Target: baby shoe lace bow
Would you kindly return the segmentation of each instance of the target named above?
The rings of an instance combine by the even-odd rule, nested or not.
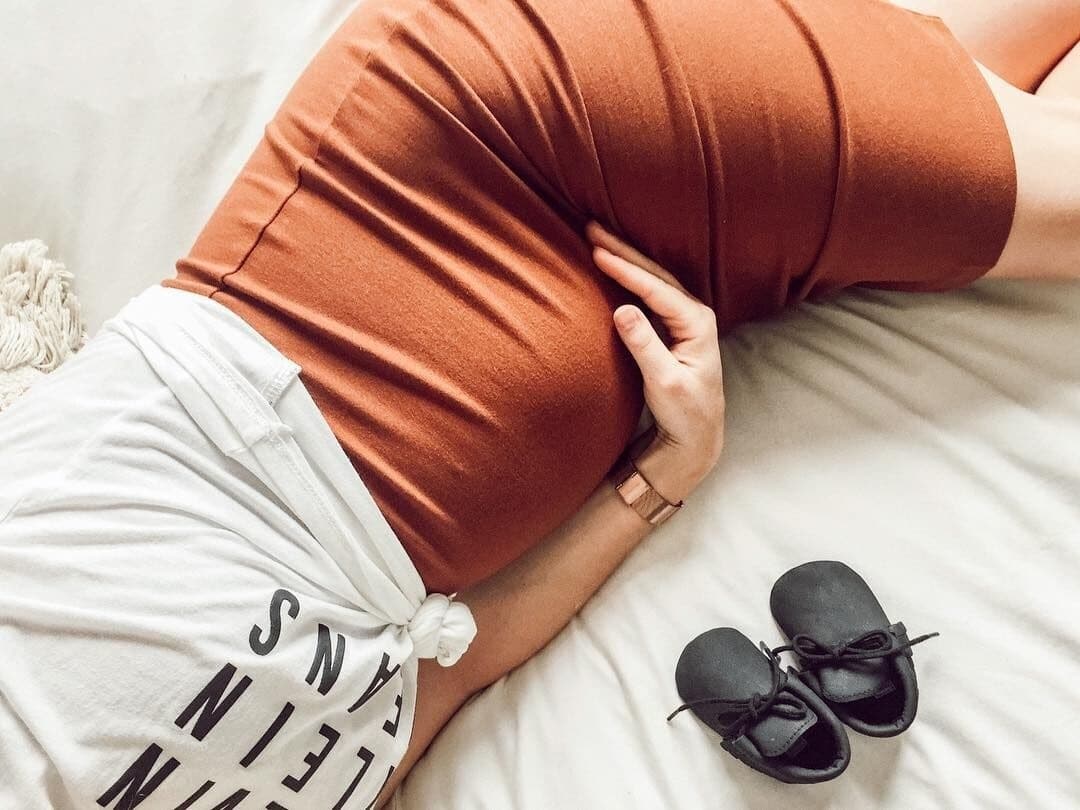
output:
[[[909,640],[900,641],[906,632],[902,623],[896,623],[886,630],[875,629],[843,642],[827,645],[806,634],[796,634],[788,645],[783,645],[772,649],[771,653],[777,656],[787,650],[795,653],[804,669],[814,668],[831,664],[842,665],[846,662],[885,658],[909,651],[914,645],[940,635],[937,631]]]
[[[768,712],[795,721],[804,719],[807,715],[806,707],[796,697],[780,693],[787,681],[787,676],[782,670],[778,656],[761,641],[760,648],[769,661],[771,678],[771,687],[766,695],[756,691],[746,700],[737,700],[715,697],[706,697],[689,701],[678,707],[667,717],[668,721],[685,709],[700,705],[710,704],[721,708],[716,718],[722,726],[721,735],[726,738],[742,734],[749,726]],[[732,718],[725,722],[726,717]]]

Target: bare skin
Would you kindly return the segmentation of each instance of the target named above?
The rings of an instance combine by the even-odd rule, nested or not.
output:
[[[942,18],[977,61],[1001,109],[1012,142],[1017,169],[1018,195],[1014,222],[999,262],[985,275],[1000,278],[1080,278],[1080,30],[1080,0],[892,0],[898,5]],[[456,597],[471,607],[478,627],[477,639],[455,667],[443,668],[430,659],[420,660],[414,725],[407,753],[376,801],[381,808],[449,719],[471,696],[536,654],[562,629],[652,528],[625,505],[607,481],[601,482],[577,514],[512,565]],[[640,436],[635,450],[642,473],[671,502],[687,497],[714,466],[723,447],[724,403],[721,365],[713,312],[689,295],[665,269],[593,224],[587,233],[592,242],[612,251],[593,253],[598,267],[638,295],[651,311],[629,328],[618,327],[621,312],[637,308],[625,305],[613,313],[620,334],[642,370],[647,400],[658,430]]]
[[[1033,93],[1059,60],[1080,40],[1080,2],[1075,0],[913,0],[891,0],[892,4],[924,14],[941,17],[972,57],[987,69],[1019,89]]]
[[[1017,174],[1017,198],[1013,224],[1006,244],[997,264],[986,273],[986,278],[1071,279],[1080,277],[1080,98],[1041,97],[1018,89],[983,68],[984,74],[1001,108],[1012,143]]]
[[[1072,99],[1080,99],[1080,40],[1055,66],[1039,85],[1034,94],[1041,98]]]

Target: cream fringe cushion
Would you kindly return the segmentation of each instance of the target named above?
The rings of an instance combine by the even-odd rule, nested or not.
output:
[[[0,250],[0,412],[20,396],[35,382],[85,345],[87,336],[81,317],[78,299],[70,289],[71,274],[62,263],[46,258],[48,248],[40,239],[5,244]]]

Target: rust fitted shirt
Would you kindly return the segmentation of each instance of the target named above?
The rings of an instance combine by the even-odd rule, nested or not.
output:
[[[975,64],[941,20],[870,0],[364,0],[312,60],[266,128],[264,137],[172,277],[161,283],[211,296],[243,317],[303,369],[301,378],[431,590],[455,592],[499,570],[572,515],[596,487],[634,433],[643,404],[641,375],[613,328],[611,311],[633,297],[595,268],[582,226],[593,217],[668,268],[716,312],[721,331],[856,284],[917,291],[953,289],[979,277],[997,261],[1011,228],[1016,192],[1015,165],[1002,115]]]

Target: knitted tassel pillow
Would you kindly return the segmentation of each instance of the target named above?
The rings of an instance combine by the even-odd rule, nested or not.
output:
[[[72,275],[62,263],[46,258],[48,248],[41,240],[33,239],[4,245],[0,250],[0,412],[20,396],[37,380],[54,369],[86,343],[87,335],[81,317],[78,301],[70,286]]]

